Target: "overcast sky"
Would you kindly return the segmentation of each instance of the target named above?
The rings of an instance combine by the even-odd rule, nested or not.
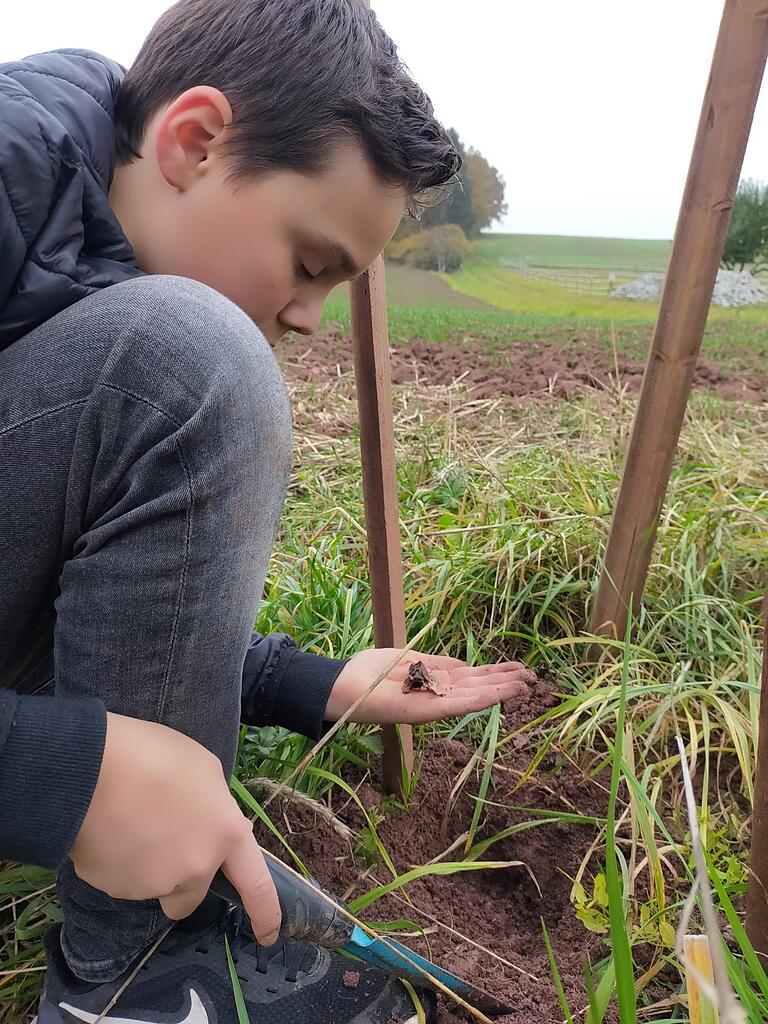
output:
[[[501,228],[513,232],[658,238],[672,235],[722,7],[722,0],[549,0],[545,3],[526,0],[374,0],[377,13],[419,82],[432,97],[441,120],[456,127],[465,143],[478,147],[506,178],[509,213]],[[0,62],[63,45],[93,48],[129,65],[154,20],[169,4],[163,0],[131,0],[107,4],[103,0],[36,0],[4,10],[0,35]],[[744,175],[768,180],[768,89],[760,99],[744,167]]]

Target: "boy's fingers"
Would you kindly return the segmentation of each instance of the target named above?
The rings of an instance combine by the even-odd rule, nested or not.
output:
[[[391,707],[395,720],[412,724],[421,724],[442,718],[460,715],[484,709],[498,703],[527,695],[529,688],[527,681],[518,677],[509,677],[486,682],[483,686],[468,687],[457,687],[443,697],[431,693],[411,692]]]
[[[435,698],[411,710],[408,718],[412,724],[424,723],[447,717],[452,717],[482,710],[524,694],[527,690],[523,683],[509,686],[500,685],[481,689],[467,689],[456,692],[448,696]]]
[[[282,915],[275,887],[262,852],[253,834],[248,834],[233,849],[221,869],[241,895],[244,908],[251,921],[254,934],[262,945],[271,945],[277,940],[282,919]]]
[[[518,686],[530,686],[535,684],[537,680],[535,674],[528,669],[515,663],[511,663],[507,665],[495,666],[485,666],[481,669],[475,670],[447,671],[439,669],[433,669],[434,680],[446,690],[446,695],[451,696],[463,691],[471,689],[483,690],[497,685]]]
[[[465,683],[488,682],[485,677],[503,674],[535,678],[533,672],[520,662],[507,662],[505,663],[493,664],[456,669],[452,674],[456,683]]]

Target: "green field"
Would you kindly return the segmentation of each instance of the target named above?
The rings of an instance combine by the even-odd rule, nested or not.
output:
[[[640,273],[655,271],[663,272],[668,262],[671,250],[671,241],[546,235],[533,235],[490,233],[481,238],[479,245],[489,256],[499,261],[504,259],[534,267],[559,268],[590,268],[616,271],[625,270]]]
[[[429,271],[388,263],[386,269],[386,278],[388,306],[400,308],[428,308],[483,309],[488,310],[492,308],[480,299],[461,292],[452,287],[450,282]],[[328,301],[331,306],[349,308],[349,285],[343,284],[333,290]]]
[[[458,325],[458,331],[473,331],[485,321],[478,313],[499,314],[508,313],[621,323],[652,323],[656,317],[658,303],[611,298],[608,294],[608,274],[612,274],[616,285],[647,272],[664,272],[672,243],[663,241],[500,234],[487,234],[475,241],[473,251],[460,271],[444,275],[387,263],[388,301],[393,321],[398,324],[404,314],[412,324],[415,311],[452,312],[442,320]],[[729,309],[714,306],[708,319],[748,323],[764,323],[768,318],[768,305]],[[327,309],[331,319],[343,317],[348,305],[348,289],[343,285],[332,292]],[[513,264],[538,269],[547,275],[547,281],[525,276],[512,269]],[[595,285],[593,295],[584,289],[574,291],[574,283],[582,281]],[[564,285],[551,281],[561,275]]]

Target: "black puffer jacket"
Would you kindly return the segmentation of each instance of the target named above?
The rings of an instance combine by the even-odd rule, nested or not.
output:
[[[12,64],[0,64],[0,349],[91,292],[140,274],[132,250],[108,204],[107,195],[114,164],[113,106],[124,70],[117,64],[87,51],[60,51],[38,55]]]
[[[115,151],[113,109],[124,71],[118,64],[88,51],[68,50],[37,55],[15,63],[0,65],[0,350],[88,294],[142,273],[108,201]],[[71,847],[89,804],[101,764],[106,722],[104,707],[99,700],[20,695],[0,678],[0,857],[53,866],[59,864]],[[243,669],[242,720],[249,724],[279,724],[314,737],[320,734],[328,694],[344,663],[300,652],[288,636],[254,634]],[[0,510],[8,497],[0,494]]]

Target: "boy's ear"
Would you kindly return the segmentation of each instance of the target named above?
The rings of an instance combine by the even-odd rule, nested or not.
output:
[[[160,117],[155,137],[155,150],[158,167],[168,183],[179,191],[184,191],[209,170],[211,157],[222,143],[227,129],[233,120],[231,106],[222,92],[209,86],[198,86],[185,91],[170,104]]]

